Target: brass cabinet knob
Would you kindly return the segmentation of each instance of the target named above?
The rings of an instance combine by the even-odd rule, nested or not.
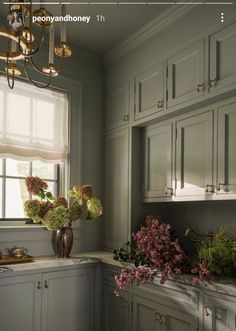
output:
[[[40,289],[42,288],[41,283],[39,280],[37,283],[37,288]]]
[[[209,88],[214,88],[215,87],[217,83],[217,79],[216,78],[212,80],[209,80]]]
[[[161,315],[160,324],[165,324],[166,326],[167,322],[167,317],[165,315]]]
[[[45,288],[48,288],[49,286],[48,282],[49,281],[45,280],[44,285]]]
[[[171,195],[172,197],[173,193],[173,189],[168,187],[166,187],[165,190],[165,194],[167,195]]]
[[[128,122],[129,118],[129,115],[124,115],[123,120],[124,122]]]
[[[155,312],[154,316],[154,320],[159,322],[160,323],[161,318],[161,314],[159,312]]]
[[[215,191],[214,185],[208,184],[207,183],[205,190],[206,193],[214,193]]]
[[[204,91],[204,83],[200,84],[198,84],[197,87],[197,92],[199,93]]]
[[[163,108],[164,102],[164,100],[158,100],[157,105],[158,108]]]
[[[204,305],[205,316],[207,317],[211,315],[211,307],[207,305]]]

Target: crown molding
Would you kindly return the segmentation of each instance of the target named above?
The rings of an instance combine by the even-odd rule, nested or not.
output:
[[[125,55],[127,54],[143,43],[152,38],[162,30],[166,28],[178,20],[184,15],[195,8],[195,6],[184,4],[182,5],[172,5],[159,15],[139,30],[132,35],[126,39],[120,44],[112,50],[103,56],[104,65],[109,66]]]

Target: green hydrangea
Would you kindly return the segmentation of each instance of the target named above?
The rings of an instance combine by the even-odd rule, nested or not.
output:
[[[91,198],[91,199],[87,201],[88,216],[90,216],[87,218],[93,219],[98,217],[102,215],[102,211],[103,211],[102,207],[101,202],[100,200],[94,197]]]
[[[28,200],[24,202],[24,209],[25,213],[29,218],[33,220],[34,223],[40,223],[42,220],[39,214],[41,206],[40,205],[40,201],[38,200]]]
[[[63,206],[59,206],[49,211],[48,211],[44,218],[43,223],[47,228],[49,230],[55,231],[66,225],[68,222],[68,209]]]

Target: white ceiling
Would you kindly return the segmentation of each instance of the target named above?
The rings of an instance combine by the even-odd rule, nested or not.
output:
[[[132,1],[122,1],[127,4],[118,4],[120,5],[108,4],[104,5],[98,4],[67,4],[67,14],[78,16],[91,16],[90,23],[86,24],[85,23],[71,22],[67,24],[67,40],[73,44],[82,48],[93,52],[99,55],[103,55],[110,51],[119,44],[165,10],[169,6],[165,5],[158,5],[128,4],[126,3]],[[53,15],[60,15],[60,6],[55,4],[51,5],[44,5],[47,9],[51,11]],[[9,7],[1,3],[0,8],[1,15],[6,15]],[[96,22],[96,15],[103,15],[105,18],[105,22]],[[93,0],[94,3],[100,1],[108,3],[114,0]],[[59,37],[59,25],[58,22],[56,27],[57,35]],[[136,3],[145,2],[142,0],[135,0]],[[39,5],[34,5],[35,9],[39,8]],[[77,2],[81,2],[84,0],[80,0]],[[77,0],[71,0],[74,2]]]

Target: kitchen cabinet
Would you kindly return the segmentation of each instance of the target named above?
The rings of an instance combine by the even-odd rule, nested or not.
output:
[[[106,140],[106,160],[105,183],[105,211],[106,209],[105,222],[106,234],[105,239],[106,247],[111,248],[117,248],[121,246],[128,240],[129,230],[129,128],[124,128],[107,135]]]
[[[236,51],[236,22],[224,28],[209,36],[210,44],[210,60],[209,87],[210,91],[218,91],[221,89],[228,89],[232,88],[231,85],[235,87],[236,79],[236,69],[235,65]]]
[[[176,197],[181,196],[189,197],[193,196],[204,199],[211,196],[214,191],[213,178],[213,111],[210,110],[190,116],[176,122],[176,192],[175,190]]]
[[[162,305],[156,301],[133,295],[133,331],[147,331],[145,330],[154,331],[175,331],[179,330],[184,331],[198,331],[198,319],[195,317],[186,313],[171,308],[167,306]]]
[[[1,331],[24,331],[28,330],[33,331],[41,331],[41,325],[40,327],[41,319],[41,274],[33,274],[31,275],[11,276],[7,276],[3,278],[0,278],[0,327]]]
[[[85,267],[66,270],[38,273],[4,277],[0,277],[0,308],[1,330],[4,331],[62,331],[69,330],[67,331],[83,330],[90,331],[99,330],[99,326],[95,325],[95,268]]]
[[[179,51],[173,55],[167,58],[167,66],[168,72],[167,83],[168,93],[167,104],[167,108],[180,104],[184,104],[188,101],[196,99],[200,96],[204,95],[205,91],[205,83],[206,79],[205,68],[205,40],[201,40],[190,45]]]
[[[145,129],[144,134],[145,155],[144,174],[144,201],[150,202],[156,199],[156,198],[167,199],[172,196],[173,192],[172,181],[172,157],[173,153],[172,132],[172,122],[167,124],[161,124],[149,126]]]
[[[236,312],[236,303],[235,298],[228,298],[227,300],[221,297],[210,295],[204,295],[204,331],[230,331],[235,330]]]
[[[124,126],[128,124],[129,122],[129,118],[130,88],[129,83],[125,83],[120,86],[107,94],[106,99],[106,129],[109,130]]]
[[[119,297],[116,297],[114,294],[115,288],[109,285],[104,285],[103,292],[103,305],[102,303],[103,311],[103,324],[102,331],[130,331],[130,323],[129,319],[130,315],[130,307],[129,296],[127,292],[121,293]]]
[[[164,108],[164,65],[163,60],[157,64],[143,73],[139,75],[135,78],[135,120],[137,120],[162,111]]]
[[[218,126],[217,139],[217,194],[226,198],[231,197],[236,197],[236,155],[235,151],[236,131],[235,132],[236,124],[236,100],[225,103],[217,108],[217,122]]]

